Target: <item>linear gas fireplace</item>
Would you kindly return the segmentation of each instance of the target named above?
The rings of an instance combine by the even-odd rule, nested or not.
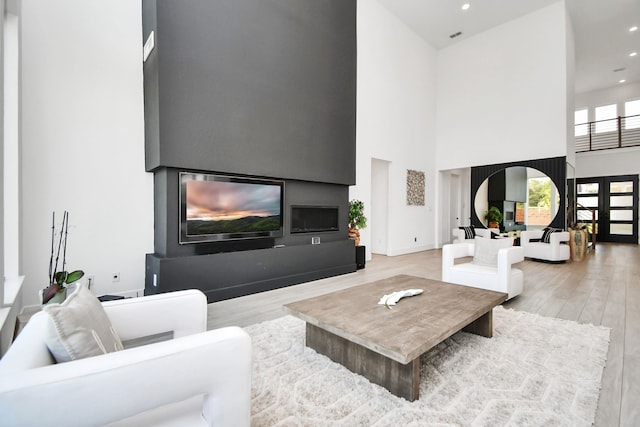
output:
[[[322,206],[292,206],[291,211],[291,233],[311,233],[333,231],[339,231],[339,221],[338,223],[339,209],[335,206],[330,207]]]

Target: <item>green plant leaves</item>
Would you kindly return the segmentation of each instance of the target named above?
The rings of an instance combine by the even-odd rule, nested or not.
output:
[[[60,271],[55,274],[54,279],[55,283],[59,285],[68,284],[72,283],[78,280],[84,276],[84,272],[81,270],[76,270],[70,273],[64,271]]]

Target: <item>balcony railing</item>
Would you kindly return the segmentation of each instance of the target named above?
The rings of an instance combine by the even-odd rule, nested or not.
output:
[[[576,152],[584,152],[627,147],[640,146],[640,115],[623,117],[620,116],[614,119],[603,120],[575,125],[575,146]]]

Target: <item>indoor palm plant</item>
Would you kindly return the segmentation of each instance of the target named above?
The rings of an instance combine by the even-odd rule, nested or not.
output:
[[[42,304],[46,304],[50,302],[62,302],[66,297],[66,285],[70,284],[78,280],[84,276],[83,270],[66,271],[66,252],[68,229],[69,214],[66,210],[63,215],[62,225],[59,233],[56,247],[55,211],[53,214],[50,260],[49,267],[49,286],[43,292]],[[58,271],[58,264],[62,250],[62,270]]]
[[[356,240],[354,245],[359,246],[360,242],[360,236],[359,229],[365,228],[367,225],[367,219],[364,215],[364,203],[359,200],[351,200],[349,203],[349,238]]]
[[[485,215],[485,219],[486,219],[488,224],[488,228],[500,228],[500,224],[503,220],[503,216],[499,209],[495,206],[491,206]]]

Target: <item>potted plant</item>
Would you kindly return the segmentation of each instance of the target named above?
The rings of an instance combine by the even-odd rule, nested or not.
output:
[[[488,228],[500,228],[500,224],[503,220],[503,216],[499,209],[495,206],[491,206],[485,215],[485,219],[488,223]]]
[[[360,242],[360,236],[359,229],[364,229],[367,225],[367,219],[364,215],[364,204],[362,201],[353,199],[349,203],[349,238],[355,240],[355,246],[359,246]]]
[[[77,270],[69,272],[65,270],[66,266],[66,251],[68,231],[68,221],[69,215],[66,210],[63,215],[63,219],[57,243],[57,251],[56,246],[55,211],[53,217],[50,260],[49,267],[49,286],[43,290],[42,299],[43,304],[55,302],[61,302],[65,300],[67,290],[66,285],[70,284],[78,280],[84,276],[83,270]],[[58,272],[58,264],[61,252],[62,250],[62,270]]]

